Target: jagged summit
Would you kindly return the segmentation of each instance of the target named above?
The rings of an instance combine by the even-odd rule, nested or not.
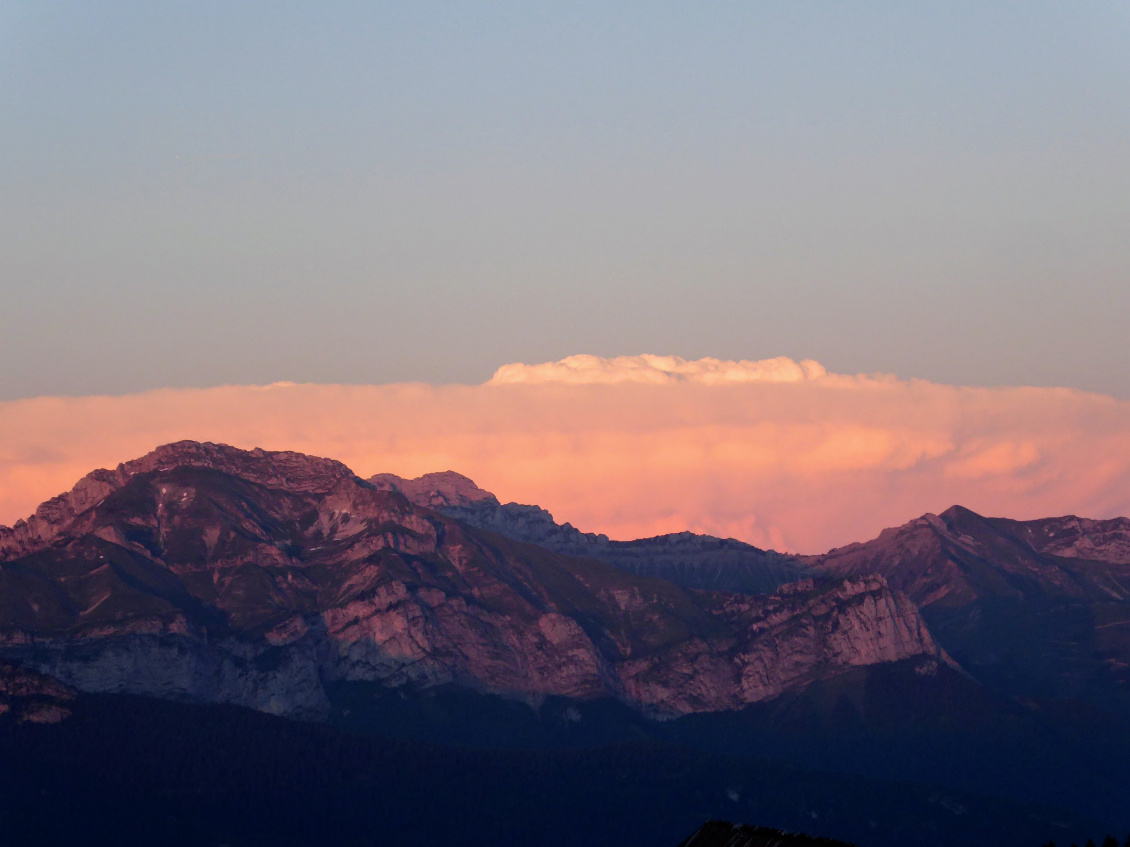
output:
[[[805,578],[810,573],[795,557],[764,550],[734,539],[701,535],[685,531],[629,541],[611,540],[606,534],[580,531],[569,523],[558,523],[550,512],[540,506],[500,502],[497,497],[460,474],[449,471],[406,480],[391,474],[378,474],[368,480],[379,488],[398,491],[416,504],[434,509],[464,523],[514,539],[538,545],[562,554],[594,558],[636,575],[663,578],[689,589],[735,591],[745,593],[771,593],[779,586]]]

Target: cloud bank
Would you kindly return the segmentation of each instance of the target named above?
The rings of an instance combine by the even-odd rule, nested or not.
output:
[[[873,536],[882,528],[958,503],[986,514],[1026,518],[1073,513],[1098,518],[1130,514],[1130,403],[1070,389],[958,387],[884,376],[830,374],[816,362],[731,362],[644,356],[609,359],[578,355],[555,363],[505,366],[481,386],[379,385],[294,385],[156,391],[120,397],[40,398],[0,403],[0,523],[10,524],[90,471],[142,455],[159,444],[185,438],[223,442],[246,448],[288,449],[341,459],[363,477],[385,471],[408,477],[449,468],[465,474],[506,501],[536,503],[583,529],[628,538],[686,529],[739,538],[767,547],[808,553]]]
[[[555,362],[532,365],[520,363],[505,365],[498,369],[488,383],[493,385],[562,383],[571,384],[611,384],[629,382],[656,384],[676,382],[696,382],[704,384],[716,384],[738,382],[794,382],[822,377],[828,372],[815,360],[804,360],[799,363],[785,357],[755,361],[726,361],[710,358],[688,361],[680,357],[644,355],[604,358],[591,355],[575,355]]]

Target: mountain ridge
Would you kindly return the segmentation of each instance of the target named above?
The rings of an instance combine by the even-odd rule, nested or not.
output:
[[[629,574],[596,560],[566,555],[484,532],[362,480],[333,460],[183,442],[93,476],[40,512],[42,520],[0,556],[0,643],[4,653],[78,688],[242,704],[282,714],[317,718],[329,709],[323,680],[379,681],[392,686],[454,683],[533,702],[548,695],[584,698],[611,695],[655,716],[735,708],[852,666],[919,655],[945,659],[912,603],[880,578],[810,579],[771,596],[686,591],[667,581]]]
[[[567,522],[559,525],[548,511],[538,506],[513,503],[504,504],[466,477],[449,471],[442,474],[428,474],[411,480],[381,473],[368,479],[376,486],[400,492],[417,504],[430,507],[470,525],[566,554],[595,558],[635,575],[664,578],[686,589],[732,591],[744,593],[772,593],[777,587],[812,576],[797,557],[762,549],[735,539],[680,532],[627,541],[611,540],[606,534],[581,531]]]
[[[810,568],[834,577],[878,573],[915,602],[938,640],[965,669],[998,690],[1016,696],[1050,699],[1078,699],[1118,710],[1130,709],[1130,519],[1120,518],[1100,521],[1070,516],[1024,521],[985,517],[957,505],[938,515],[929,514],[886,530],[875,538],[803,559]]]

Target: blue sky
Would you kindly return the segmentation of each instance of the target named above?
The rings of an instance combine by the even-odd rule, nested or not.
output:
[[[547,361],[575,353],[814,358],[838,372],[885,371],[947,383],[1069,385],[1130,398],[1130,237],[1130,3],[969,3],[489,4],[87,3],[12,2],[0,10],[0,400],[51,394],[123,393],[158,387],[275,382],[482,382],[502,363]]]

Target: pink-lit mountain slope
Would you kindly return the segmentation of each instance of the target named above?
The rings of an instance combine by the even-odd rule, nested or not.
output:
[[[137,693],[173,699],[236,703],[279,714],[317,718],[328,712],[327,684],[356,681],[422,688],[447,683],[533,702],[551,694],[580,699],[613,697],[651,715],[737,709],[850,668],[914,657],[944,658],[912,603],[879,577],[803,581],[768,597],[686,591],[664,580],[637,577],[595,560],[566,556],[471,527],[359,479],[339,462],[296,455],[182,441],[109,471],[96,471],[13,528],[0,530],[0,643],[3,654],[81,690]]]

